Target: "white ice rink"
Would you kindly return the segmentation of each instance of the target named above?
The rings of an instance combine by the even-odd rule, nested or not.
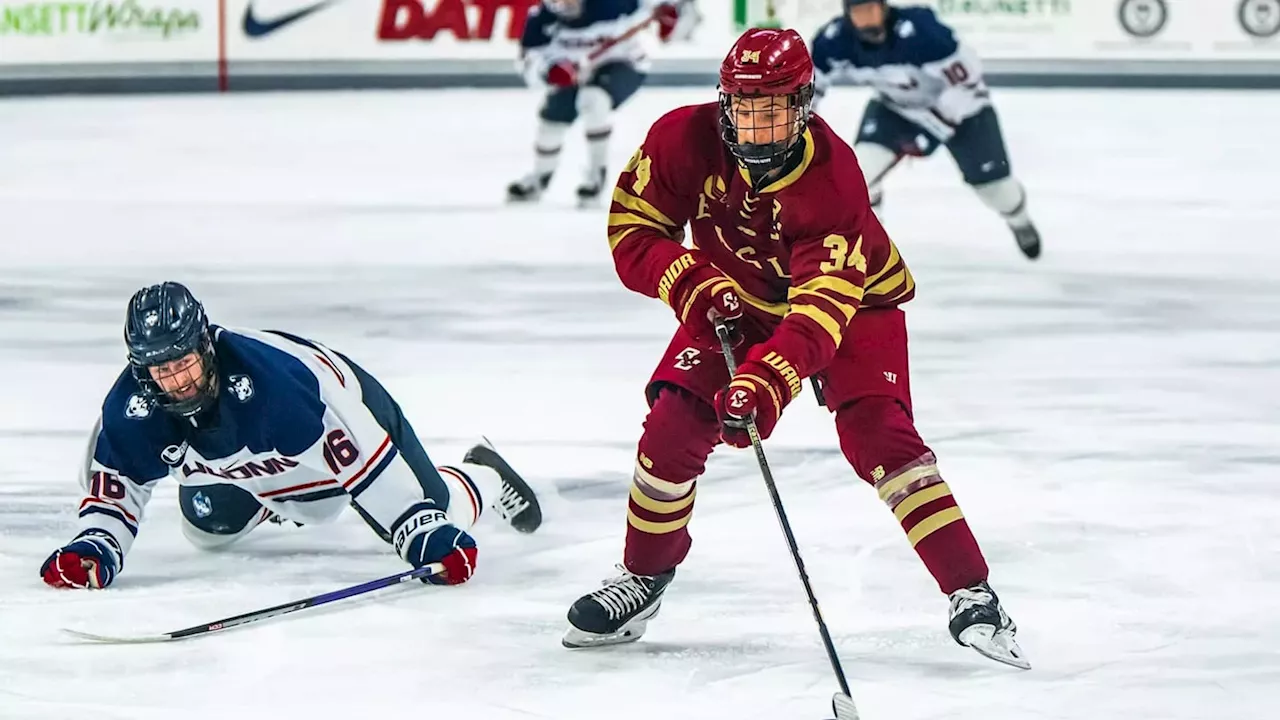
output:
[[[577,133],[551,197],[541,208],[504,208],[502,189],[530,166],[534,98],[520,91],[456,91],[0,101],[0,719],[392,718],[612,720],[624,718],[818,720],[835,686],[750,452],[720,449],[707,469],[692,526],[695,543],[648,635],[636,645],[570,653],[559,644],[568,605],[612,572],[624,538],[626,490],[644,410],[642,387],[675,324],[667,308],[623,289],[609,261],[602,212],[573,211],[569,200],[583,154]],[[956,646],[945,631],[946,603],[885,508],[842,460],[828,415],[806,393],[789,408],[767,450],[864,719],[1273,720],[1280,694],[1280,210],[1279,97],[1270,93],[1006,91],[995,92],[1017,173],[1025,180],[1047,250],[1036,265],[1022,259],[1005,227],[964,187],[946,154],[902,168],[887,184],[887,224],[919,281],[909,312],[917,418],[992,565],[992,581],[1018,624],[1033,671],[1013,671]],[[435,461],[450,462],[485,432],[540,491],[548,520],[539,534],[524,538],[491,520],[475,530],[481,546],[478,576],[461,588],[406,587],[181,644],[89,647],[61,637],[58,627],[114,632],[172,630],[390,574],[404,566],[353,514],[328,527],[264,527],[230,553],[201,554],[180,537],[173,482],[158,489],[123,573],[107,592],[52,591],[37,578],[41,561],[76,532],[77,468],[101,399],[123,364],[123,306],[134,289],[167,278],[187,282],[221,324],[288,329],[340,348],[381,378],[403,405]],[[644,90],[619,118],[612,155],[623,164],[653,119],[670,107],[714,98],[707,90]],[[865,96],[850,90],[830,98],[822,113],[849,137]]]

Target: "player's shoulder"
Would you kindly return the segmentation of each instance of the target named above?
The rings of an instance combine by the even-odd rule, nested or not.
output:
[[[824,55],[837,55],[854,47],[857,40],[856,33],[851,23],[845,15],[838,15],[820,27],[813,37],[811,51],[815,58]]]
[[[600,23],[612,22],[635,14],[640,10],[639,0],[585,0],[583,10],[580,16],[569,24],[582,27],[586,27]]]
[[[248,431],[270,437],[278,449],[287,454],[298,454],[319,438],[327,405],[318,377],[305,359],[306,347],[293,342],[284,334],[268,331],[216,327],[214,347],[217,356],[223,407],[236,416],[237,423]]]
[[[957,50],[958,43],[952,29],[940,20],[933,8],[922,6],[901,6],[893,8],[891,30],[895,39],[895,43],[907,53],[912,61],[918,64],[939,61],[951,55]]]
[[[865,186],[865,181],[853,150],[828,123],[819,116],[812,115],[808,125],[808,134],[813,146],[813,158],[810,169],[812,176],[809,183],[816,191],[833,194],[838,197],[846,193],[849,186]]]
[[[168,442],[176,433],[161,409],[156,404],[150,395],[141,388],[130,367],[126,367],[120,374],[105,398],[102,407],[102,426],[116,438],[148,445]]]
[[[656,143],[666,145],[679,146],[686,143],[695,143],[684,147],[696,147],[712,138],[717,144],[721,142],[719,132],[720,110],[718,101],[679,107],[666,113],[652,124],[645,144]]]

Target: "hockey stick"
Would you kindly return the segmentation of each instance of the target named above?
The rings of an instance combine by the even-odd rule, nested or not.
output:
[[[820,633],[823,644],[841,691],[833,696],[833,710],[838,720],[858,720],[858,714],[850,693],[848,684],[828,629],[819,607],[773,477],[763,450],[762,443],[754,417],[746,419],[745,425],[776,514],[806,594]],[[736,373],[737,365],[733,352],[730,329],[722,319],[716,319],[715,328],[730,376]]]
[[[583,65],[589,65],[593,63],[605,54],[611,49],[619,44],[628,40],[642,31],[658,19],[656,14],[652,14],[643,20],[616,37],[607,39],[598,47],[586,56]]]
[[[432,563],[412,570],[300,600],[219,620],[213,622],[162,634],[127,636],[108,636],[64,628],[63,632],[79,639],[100,643],[121,644],[156,643],[179,640],[224,630],[254,622],[287,614],[352,597],[412,580],[429,577],[443,572],[444,566],[439,563]]]

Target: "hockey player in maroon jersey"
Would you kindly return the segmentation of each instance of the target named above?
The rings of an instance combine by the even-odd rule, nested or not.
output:
[[[742,419],[753,415],[762,437],[768,437],[805,378],[816,377],[835,420],[843,452],[859,476],[872,485],[902,525],[908,540],[950,601],[949,630],[956,641],[1003,662],[1025,667],[1013,625],[987,581],[988,566],[930,450],[920,438],[912,421],[905,316],[899,306],[913,297],[915,280],[871,210],[865,181],[851,148],[811,112],[814,65],[801,37],[792,30],[752,29],[739,38],[720,68],[720,101],[680,108],[659,119],[619,178],[612,197],[607,236],[619,276],[627,288],[670,304],[681,324],[646,388],[650,409],[639,444],[628,508],[623,573],[572,604],[564,645],[577,648],[637,641],[692,545],[688,530],[698,477],[715,445],[750,446]],[[715,318],[733,323],[742,361],[732,379],[716,351]],[[690,224],[691,248],[682,244],[685,223]]]

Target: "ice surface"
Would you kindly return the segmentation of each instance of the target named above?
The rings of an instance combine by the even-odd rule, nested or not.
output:
[[[720,451],[709,465],[692,527],[696,545],[643,642],[603,651],[568,652],[558,645],[569,603],[610,573],[621,552],[626,488],[644,409],[641,388],[674,325],[666,308],[621,288],[609,263],[602,213],[570,209],[583,153],[576,135],[548,202],[537,208],[503,208],[503,187],[530,166],[535,97],[507,90],[4,101],[0,108],[0,718],[447,717],[493,720],[652,718],[820,718],[835,687],[750,453]],[[1035,670],[1020,674],[955,646],[945,631],[945,603],[891,517],[840,457],[829,417],[806,395],[793,404],[767,450],[865,720],[1088,718],[1092,720],[1266,720],[1280,697],[1280,486],[1280,327],[1276,187],[1280,150],[1265,130],[1280,125],[1280,102],[1273,94],[1039,91],[996,92],[1016,171],[1025,179],[1047,249],[1038,265],[1023,261],[1007,231],[962,184],[944,154],[903,168],[887,182],[887,221],[920,285],[910,310],[917,416],[985,551]],[[455,461],[475,435],[486,432],[542,493],[548,522],[535,537],[482,525],[479,575],[462,588],[410,587],[194,641],[161,646],[88,647],[60,637],[59,626],[111,633],[168,631],[395,572],[403,566],[353,514],[331,527],[263,528],[229,553],[201,554],[181,539],[173,483],[160,487],[124,572],[109,592],[54,592],[38,582],[38,564],[75,532],[76,473],[99,402],[122,363],[123,303],[137,286],[170,277],[190,283],[218,322],[308,334],[352,355],[391,387],[437,462]],[[660,112],[714,97],[711,90],[643,91],[619,117],[612,156],[620,166]],[[846,90],[829,99],[822,114],[851,136],[865,95]]]

